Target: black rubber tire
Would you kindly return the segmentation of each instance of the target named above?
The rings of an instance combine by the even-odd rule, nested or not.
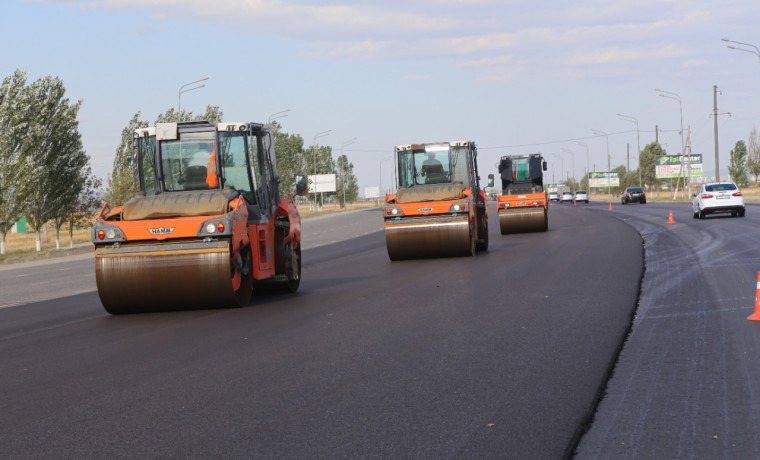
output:
[[[480,224],[479,227],[479,236],[481,236],[481,240],[476,242],[476,251],[482,252],[486,252],[488,249],[489,242],[488,227],[488,223],[484,216],[479,217]]]
[[[288,262],[285,255],[287,249],[284,243],[286,229],[282,228],[275,228],[275,249],[277,253],[275,261],[275,273],[279,275],[285,274],[288,278],[287,281],[280,281],[273,283],[277,288],[276,290],[283,293],[294,293],[298,291],[300,285],[301,273],[301,251],[300,244],[294,251],[294,257]],[[294,263],[298,266],[292,271],[290,264]],[[288,245],[294,244],[289,241]]]

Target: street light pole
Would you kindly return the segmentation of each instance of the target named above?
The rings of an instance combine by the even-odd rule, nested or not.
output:
[[[720,39],[725,42],[734,43],[739,45],[751,47],[755,49],[753,50],[736,47],[728,44],[727,48],[740,51],[748,52],[753,54],[757,56],[760,63],[760,48],[752,44],[746,43],[730,40],[725,38]]]
[[[341,144],[341,153],[340,158],[344,159],[343,160],[343,169],[341,170],[341,174],[343,193],[342,195],[343,199],[343,208],[346,209],[346,201],[345,178],[346,160],[343,154],[344,147],[353,143],[358,139],[353,137],[352,139]]]
[[[181,121],[180,117],[181,111],[181,96],[183,93],[198,89],[205,87],[205,83],[196,87],[185,89],[185,87],[205,81],[209,80],[209,77],[205,77],[205,78],[195,81],[187,83],[183,85],[179,88],[178,95],[178,107],[177,111],[178,121]]]
[[[611,190],[610,186],[611,164],[609,149],[609,137],[608,133],[598,130],[592,129],[592,132],[596,134],[605,136],[606,140],[607,151],[608,163],[607,179],[608,191],[608,200],[611,205]]]
[[[638,159],[639,181],[639,187],[642,187],[641,157],[640,134],[638,120],[634,117],[618,113],[617,116],[623,120],[635,123],[636,127],[637,137]]]
[[[686,160],[687,164],[687,170],[688,180],[684,182],[688,183],[688,196],[691,196],[691,161],[690,154],[688,158],[686,158],[684,139],[683,120],[682,101],[679,95],[675,93],[666,91],[659,89],[655,89],[655,91],[661,93],[660,96],[678,101],[679,105],[681,136],[681,143],[682,147],[681,152],[682,164],[680,173],[683,172],[683,161]],[[676,200],[677,190],[677,186],[672,199]]]
[[[564,162],[563,157],[552,152],[551,154],[556,157],[560,159],[561,163],[561,175],[560,173],[561,180],[565,175],[564,166]]]
[[[316,189],[317,171],[317,152],[316,143],[318,138],[329,135],[332,130],[327,130],[322,132],[315,134],[314,139],[314,146],[313,144],[314,152],[314,176],[313,180],[314,190],[314,208],[315,212],[318,210],[317,205],[317,193]]]
[[[268,118],[268,123],[270,123],[270,125],[273,120],[280,118],[287,117],[287,112],[291,111],[289,110],[291,109],[286,109],[286,110],[278,112],[271,114]]]
[[[591,193],[588,173],[590,172],[589,165],[589,154],[588,145],[584,142],[579,141],[575,141],[576,144],[585,146],[586,151],[587,161],[586,176],[585,176],[587,180],[587,185],[586,187],[589,194]]]
[[[572,165],[572,172],[573,176],[572,177],[575,184],[575,179],[574,160],[574,152],[571,151],[571,150],[564,148],[561,149],[564,151],[570,153],[571,157]]]

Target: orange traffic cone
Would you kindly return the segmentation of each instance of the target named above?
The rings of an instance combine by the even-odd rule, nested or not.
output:
[[[760,272],[758,272],[756,290],[755,309],[754,313],[746,318],[749,320],[760,321]]]
[[[669,218],[667,223],[670,224],[674,224],[676,223],[673,218],[672,211],[673,210],[669,210]]]
[[[612,210],[613,209],[612,206],[611,202],[609,202],[609,210]]]

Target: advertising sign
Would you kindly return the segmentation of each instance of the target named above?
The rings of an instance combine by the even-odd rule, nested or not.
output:
[[[592,172],[588,173],[589,179],[589,188],[599,188],[616,187],[620,185],[619,181],[619,177],[618,173],[614,172]]]
[[[688,167],[685,161],[687,157],[680,155],[655,156],[655,171],[657,179],[677,178],[688,175]],[[690,168],[692,177],[703,176],[702,154],[692,154]],[[683,170],[681,172],[682,163],[684,159]]]
[[[310,193],[329,192],[334,192],[337,190],[336,181],[336,174],[320,174],[318,175],[308,175],[308,190]]]
[[[364,197],[367,199],[371,199],[380,198],[381,196],[380,191],[380,187],[378,186],[373,186],[371,187],[365,187],[364,192]]]

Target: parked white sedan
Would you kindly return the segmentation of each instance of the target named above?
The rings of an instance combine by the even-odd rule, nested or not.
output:
[[[733,216],[745,217],[745,213],[744,198],[742,193],[735,183],[731,182],[718,182],[703,184],[700,188],[692,202],[693,217],[703,219],[709,214],[716,213],[729,213]]]

